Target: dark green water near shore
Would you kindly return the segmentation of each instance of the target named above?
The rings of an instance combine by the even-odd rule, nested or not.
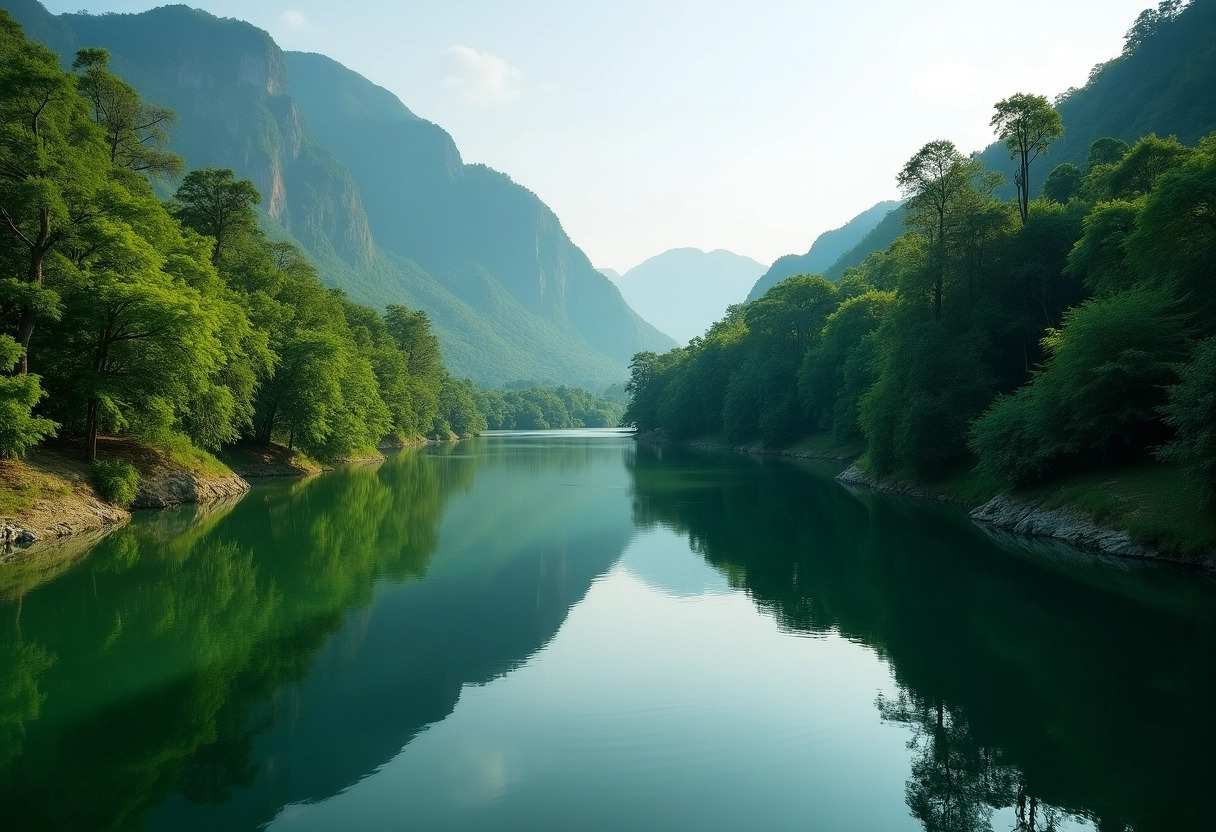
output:
[[[612,431],[498,436],[405,452],[379,466],[349,468],[300,482],[260,485],[232,506],[144,515],[69,562],[0,565],[0,829],[11,830],[1053,830],[1172,830],[1209,828],[1216,742],[1216,590],[1210,577],[989,537],[953,509],[845,491],[830,468],[784,460],[641,446]]]

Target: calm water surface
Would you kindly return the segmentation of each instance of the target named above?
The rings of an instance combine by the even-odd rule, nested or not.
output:
[[[379,466],[347,469],[302,482],[258,485],[243,501],[207,511],[150,514],[96,543],[0,567],[0,828],[18,830],[848,830],[1210,830],[1216,747],[1216,588],[1201,576],[995,540],[949,509],[852,493],[834,484],[831,467],[643,446],[610,431],[563,434],[505,434],[404,453]]]

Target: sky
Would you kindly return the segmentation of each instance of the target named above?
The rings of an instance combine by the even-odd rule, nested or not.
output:
[[[541,196],[596,266],[624,271],[669,248],[727,249],[769,263],[782,254],[805,252],[819,233],[839,226],[879,200],[896,198],[895,174],[926,141],[947,137],[967,153],[993,141],[989,122],[994,102],[1018,91],[1054,95],[1084,83],[1091,67],[1120,53],[1123,35],[1150,0],[949,0],[823,2],[819,0],[616,0],[610,3],[579,0],[457,0],[423,3],[410,0],[287,0],[194,0],[193,4],[220,16],[242,18],[270,32],[283,49],[322,52],[397,94],[415,113],[446,128],[466,159],[499,169]],[[125,0],[43,0],[51,11],[140,11],[163,3]]]

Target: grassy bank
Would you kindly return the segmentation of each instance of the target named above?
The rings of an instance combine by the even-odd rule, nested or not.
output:
[[[1042,500],[1047,508],[1073,507],[1084,511],[1100,525],[1127,532],[1133,541],[1195,559],[1216,553],[1216,514],[1179,467],[1155,462],[1144,463],[1084,473],[1015,492],[1016,496]]]

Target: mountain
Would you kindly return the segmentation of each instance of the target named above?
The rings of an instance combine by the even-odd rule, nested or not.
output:
[[[816,239],[807,253],[802,255],[786,255],[775,261],[768,271],[756,281],[747,297],[749,302],[760,297],[771,288],[789,277],[799,274],[824,274],[846,253],[879,224],[881,220],[901,203],[897,201],[884,201],[873,206],[850,220],[839,228],[823,233]]]
[[[1031,195],[1037,194],[1051,169],[1066,161],[1084,169],[1091,142],[1108,135],[1132,143],[1151,132],[1163,137],[1173,135],[1188,146],[1216,129],[1216,15],[1216,0],[1194,0],[1184,8],[1152,23],[1134,48],[1127,48],[1122,55],[1094,67],[1086,84],[1057,98],[1056,106],[1066,131],[1031,168]],[[1003,143],[993,143],[980,154],[980,159],[990,168],[1004,172],[1012,183],[1014,168]],[[1006,194],[1013,196],[1012,184]]]
[[[1095,67],[1083,88],[1071,90],[1055,102],[1066,132],[1031,168],[1031,194],[1037,194],[1051,169],[1066,161],[1084,169],[1092,141],[1108,135],[1132,143],[1144,135],[1176,136],[1187,145],[1216,130],[1216,23],[1216,0],[1193,0],[1189,5],[1152,23],[1137,45],[1119,56]],[[903,212],[893,211],[823,273],[831,279],[839,279],[848,267],[859,265],[872,252],[884,250],[903,232]],[[1001,171],[1012,183],[1014,167],[1002,142],[990,144],[979,156],[988,168]],[[1014,196],[1011,183],[1002,190],[1005,197]]]
[[[622,279],[622,275],[614,269],[606,268],[600,268],[598,271],[619,286],[620,280]]]
[[[429,313],[451,372],[492,387],[523,378],[602,389],[625,378],[627,363],[636,351],[669,349],[673,342],[631,310],[613,283],[595,270],[541,199],[503,174],[480,165],[465,165],[451,137],[440,127],[416,116],[393,94],[324,56],[281,51],[269,34],[249,24],[182,6],[169,6],[138,14],[50,14],[34,0],[0,0],[32,36],[43,38],[69,64],[77,46],[101,46],[111,51],[113,71],[133,84],[147,100],[177,111],[172,147],[193,167],[230,167],[260,188],[269,234],[298,241],[316,262],[326,283],[371,306],[404,303]]]
[[[707,252],[694,248],[679,248],[662,253],[629,270],[616,282],[627,301],[645,318],[682,343],[702,334],[715,321],[721,318],[726,307],[739,301],[745,291],[765,269],[764,265],[750,258],[722,250]]]

